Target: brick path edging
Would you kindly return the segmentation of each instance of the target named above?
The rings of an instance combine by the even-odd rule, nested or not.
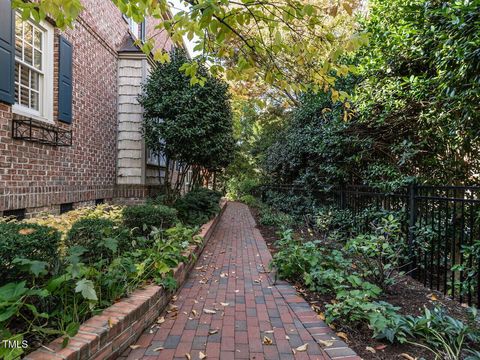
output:
[[[150,285],[142,289],[138,289],[129,296],[107,308],[99,315],[94,316],[81,325],[78,334],[71,339],[67,347],[62,348],[63,337],[58,338],[46,346],[35,351],[26,356],[24,360],[103,360],[114,359],[124,351],[129,345],[133,344],[146,328],[150,326],[158,317],[173,297],[173,293],[166,292],[162,287],[155,285]],[[179,287],[183,284],[213,232],[226,206],[226,201],[222,201],[220,213],[213,219],[202,226],[199,235],[204,239],[202,244],[193,246],[189,250],[187,263],[180,263],[174,270],[174,276]]]

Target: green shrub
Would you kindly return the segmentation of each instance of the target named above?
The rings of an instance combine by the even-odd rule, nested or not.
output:
[[[373,232],[366,234],[362,234],[348,241],[345,248],[352,256],[355,259],[362,277],[374,283],[385,290],[396,283],[400,279],[403,274],[400,269],[406,254],[406,245],[402,235],[400,222],[393,215],[389,215],[373,224]]]
[[[264,199],[265,203],[269,205],[276,210],[284,212],[293,215],[297,216],[301,216],[313,213],[316,206],[316,202],[313,197],[305,193],[297,194],[292,191],[286,192],[280,192],[273,190],[267,190],[264,195]]]
[[[292,216],[280,211],[273,210],[272,208],[265,206],[261,208],[259,221],[261,225],[268,226],[287,227],[292,227],[295,223],[294,219]]]
[[[202,225],[218,213],[220,209],[219,202],[222,196],[219,192],[204,188],[199,188],[191,191],[181,198],[176,201],[175,207],[178,211],[178,215],[180,219],[184,224],[193,225]]]
[[[474,349],[469,345],[478,345],[480,341],[480,331],[478,328],[478,317],[476,308],[472,308],[470,312],[467,324],[455,318],[448,316],[444,309],[440,307],[436,307],[430,310],[425,307],[424,314],[417,316],[405,316],[403,320],[414,340],[409,342],[415,345],[429,349],[434,355],[436,359],[454,360],[461,359],[475,360],[479,358],[480,352]]]
[[[254,188],[258,186],[258,181],[254,179],[249,178],[241,179],[235,177],[228,180],[227,185],[227,197],[232,200],[241,200],[241,198],[247,195],[252,195]]]
[[[60,233],[53,228],[34,224],[28,224],[17,222],[0,222],[0,284],[6,283],[10,279],[17,279],[22,278],[21,271],[13,262],[15,258],[23,258],[31,260],[43,261],[47,263],[52,267],[58,264],[59,254],[58,249],[61,237]]]
[[[252,195],[243,195],[239,200],[249,206],[254,207],[258,207],[259,205],[259,200],[255,197]]]
[[[65,242],[66,248],[71,248],[75,246],[81,246],[86,250],[82,255],[82,259],[88,263],[94,262],[103,259],[112,259],[115,254],[121,253],[127,250],[131,247],[131,241],[128,230],[118,226],[111,220],[99,218],[83,218],[74,223],[67,234]]]
[[[152,228],[165,229],[174,225],[177,221],[177,211],[173,208],[163,205],[143,204],[145,205],[130,206],[123,209],[124,224],[129,228],[135,229],[135,232],[140,234],[147,235],[151,232]]]

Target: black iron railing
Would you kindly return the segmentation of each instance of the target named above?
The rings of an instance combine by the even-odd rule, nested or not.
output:
[[[430,186],[413,184],[390,192],[383,192],[364,186],[351,185],[342,187],[337,187],[326,185],[310,190],[297,186],[265,186],[258,189],[258,194],[265,199],[269,191],[291,194],[300,194],[312,197],[317,205],[335,205],[342,209],[349,209],[356,219],[364,209],[390,210],[405,215],[401,217],[404,236],[404,240],[408,245],[411,275],[427,286],[442,292],[463,303],[480,305],[480,186]],[[368,224],[357,223],[356,232],[367,231]]]

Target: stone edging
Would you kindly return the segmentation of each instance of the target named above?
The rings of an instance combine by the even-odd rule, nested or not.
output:
[[[142,289],[135,290],[132,294],[107,308],[99,315],[94,316],[81,325],[78,334],[71,339],[67,347],[62,348],[63,337],[58,338],[46,346],[35,351],[26,356],[24,360],[104,360],[113,359],[120,355],[129,345],[133,344],[146,328],[150,326],[158,317],[174,295],[165,291],[162,287],[155,285],[150,285]],[[199,234],[204,240],[201,245],[196,245],[190,249],[187,263],[180,263],[174,270],[174,276],[180,288],[212,234],[226,206],[226,201],[222,201],[220,213],[213,219],[202,226]]]

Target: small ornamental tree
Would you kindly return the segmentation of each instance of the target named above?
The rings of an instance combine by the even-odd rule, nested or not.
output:
[[[234,145],[232,115],[228,87],[226,83],[209,75],[207,71],[203,66],[188,58],[183,50],[176,50],[171,53],[171,62],[160,64],[153,70],[144,86],[143,95],[138,99],[144,108],[143,128],[146,145],[157,154],[166,157],[167,161],[165,180],[166,191],[170,191],[171,181],[169,171],[171,161],[176,161],[182,163],[181,174],[177,178],[174,189],[178,191],[184,183],[185,175],[189,170],[193,171],[191,186],[196,186],[207,180],[211,175],[225,168],[233,160]],[[203,76],[203,80],[199,83],[192,84],[192,78],[180,70],[185,64],[196,67],[196,71]]]

